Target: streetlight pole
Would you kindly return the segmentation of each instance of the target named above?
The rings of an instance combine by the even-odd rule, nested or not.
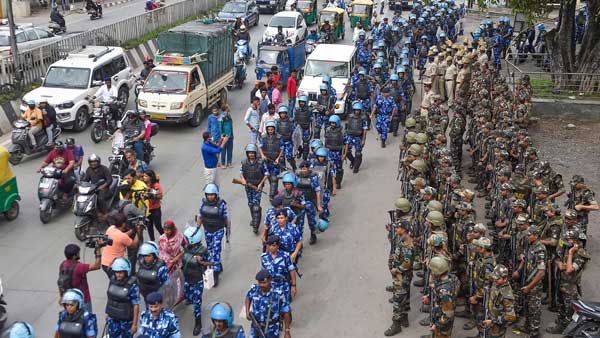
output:
[[[16,80],[20,80],[22,79],[20,67],[19,57],[16,40],[15,27],[14,17],[13,13],[12,0],[7,0],[7,14],[9,26],[9,36],[12,54],[13,60],[14,75]]]

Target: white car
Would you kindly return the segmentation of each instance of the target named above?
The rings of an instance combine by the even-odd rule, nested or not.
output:
[[[290,40],[293,44],[305,39],[307,32],[307,26],[302,14],[294,11],[284,11],[276,14],[272,17],[268,25],[265,24],[266,29],[263,34],[263,41],[269,40],[274,38],[278,31],[278,26],[283,27],[283,32],[286,36],[286,40]]]

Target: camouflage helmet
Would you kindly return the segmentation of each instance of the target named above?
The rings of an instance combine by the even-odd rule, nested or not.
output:
[[[541,231],[541,229],[535,226],[531,226],[526,230],[524,232],[524,236],[536,235],[540,235]]]
[[[424,133],[418,133],[416,136],[416,142],[419,144],[426,144],[428,139],[426,134]]]
[[[473,226],[473,232],[477,232],[483,235],[487,232],[487,227],[485,224],[481,223],[478,223]]]
[[[406,143],[410,143],[411,144],[416,143],[416,137],[417,133],[411,131],[406,134]]]
[[[410,201],[407,199],[403,197],[401,197],[397,199],[394,204],[395,208],[398,209],[403,212],[406,213],[410,211]]]
[[[489,93],[487,89],[482,89],[479,91],[479,95],[481,96],[485,96],[486,98],[489,94]]]
[[[437,190],[434,188],[430,186],[427,186],[419,191],[423,195],[428,194],[433,196],[437,195]]]
[[[428,202],[427,207],[428,211],[430,212],[434,211],[441,212],[443,208],[443,207],[442,203],[436,200],[432,200]]]
[[[405,127],[408,128],[415,127],[416,125],[416,119],[412,117],[408,117],[405,121]]]
[[[495,279],[507,278],[508,276],[508,272],[509,272],[507,267],[501,264],[498,264],[494,269],[491,275],[492,278]]]
[[[460,175],[459,175],[455,173],[453,173],[450,177],[450,181],[453,183],[460,184],[462,179],[461,179]]]
[[[434,210],[429,212],[426,218],[426,220],[432,224],[433,226],[440,227],[444,224],[444,217],[442,213],[438,211]]]
[[[437,256],[436,256],[431,259],[429,266],[431,272],[434,276],[438,276],[448,272],[449,270],[449,266],[447,260],[441,257]]]
[[[420,156],[422,153],[422,148],[420,145],[416,144],[412,144],[408,149],[408,154],[411,155],[416,156]]]
[[[572,209],[568,209],[564,214],[565,215],[565,219],[577,219],[577,214],[576,210]]]
[[[490,238],[484,237],[482,237],[477,240],[473,243],[480,247],[486,250],[491,250],[492,248],[492,242]]]
[[[513,204],[513,206],[522,207],[520,208],[525,208],[527,204],[527,202],[523,199],[517,199]]]
[[[427,168],[427,167],[424,161],[420,159],[415,159],[410,165],[410,167],[416,170],[420,173],[423,174],[426,172]]]
[[[572,178],[572,182],[576,184],[579,183],[584,184],[585,182],[584,178],[582,177],[584,176],[578,175],[574,175]]]
[[[580,235],[579,230],[577,229],[570,229],[566,230],[564,235],[565,239],[579,239]]]
[[[517,216],[516,221],[517,224],[524,224],[529,223],[529,215],[525,213],[522,213]]]
[[[437,234],[432,234],[429,238],[429,244],[434,247],[439,247],[443,245],[444,239],[441,235]]]

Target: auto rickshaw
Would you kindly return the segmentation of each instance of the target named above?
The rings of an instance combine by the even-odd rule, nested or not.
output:
[[[370,0],[354,0],[351,4],[350,15],[351,13],[351,27],[354,28],[357,24],[360,21],[364,29],[368,29],[370,27],[373,11],[374,2]]]
[[[332,33],[333,35],[332,40],[335,41],[340,39],[344,39],[345,33],[345,27],[344,16],[346,12],[343,9],[334,7],[329,7],[322,9],[319,13],[318,25],[319,27],[319,32],[321,32],[321,28],[326,21],[328,21],[332,28]]]
[[[19,213],[19,205],[18,201],[21,200],[18,190],[16,177],[10,167],[9,162],[9,153],[7,149],[1,146],[0,147],[0,213],[3,213],[6,219],[10,221],[16,219]]]
[[[317,0],[299,0],[296,2],[297,10],[303,14],[305,21],[307,25],[311,25],[317,22]]]

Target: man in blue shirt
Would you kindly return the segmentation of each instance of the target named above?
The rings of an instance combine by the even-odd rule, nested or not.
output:
[[[149,309],[141,313],[138,334],[147,336],[151,338],[181,338],[180,326],[177,316],[170,310],[164,309],[162,302],[163,301],[162,296],[159,292],[151,292],[146,298]]]
[[[219,143],[212,143],[212,137],[211,132],[205,131],[203,134],[203,139],[204,141],[201,148],[205,168],[204,170],[205,180],[205,184],[213,183],[217,185],[217,170],[218,156],[221,152],[223,147],[228,141],[228,137],[224,136]]]
[[[256,276],[257,284],[253,284],[247,293],[245,301],[246,316],[249,321],[253,316],[255,320],[251,326],[250,337],[254,338],[263,336],[267,338],[271,338],[280,337],[280,332],[281,318],[285,324],[283,326],[285,331],[284,338],[291,338],[290,329],[291,318],[290,313],[290,306],[282,292],[271,287],[272,276],[268,270],[260,270]],[[262,335],[256,331],[262,331]]]

